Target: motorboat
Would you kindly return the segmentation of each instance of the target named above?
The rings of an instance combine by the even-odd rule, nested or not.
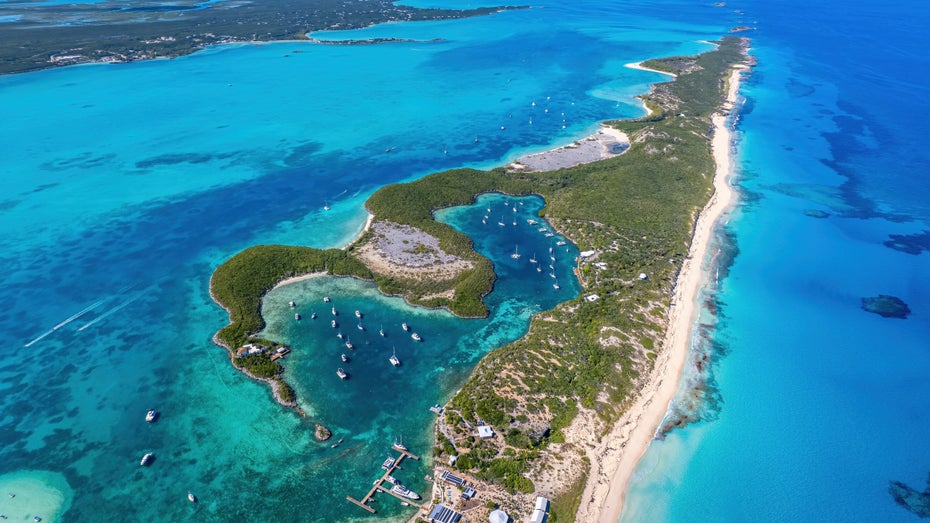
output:
[[[323,302],[327,302],[326,303],[330,302],[330,297],[326,296],[323,297]]]
[[[193,493],[189,492],[188,491],[187,498],[190,502],[195,503],[197,502],[197,498]]]
[[[341,360],[346,363],[349,362],[349,359],[345,353],[344,353],[342,354],[341,355]]]
[[[340,379],[345,380],[348,378],[348,374],[342,368],[338,368],[336,372],[337,375]]]
[[[411,334],[411,338],[415,341],[420,342],[418,341],[422,341],[422,337],[418,334],[415,332]]]
[[[289,306],[292,308],[296,307],[296,305],[295,301],[289,301]]]
[[[416,500],[420,500],[420,495],[413,491],[402,485],[395,485],[391,488],[391,492],[410,499]]]
[[[294,316],[295,320],[299,320],[298,321],[301,319],[301,315],[299,313],[295,313]]]
[[[152,453],[147,453],[145,454],[144,454],[140,461],[140,466],[147,466],[151,464],[154,459],[154,454]]]
[[[407,323],[402,323],[401,326],[404,331],[409,331],[409,327]]]
[[[333,328],[337,328],[338,324],[337,323],[335,320],[331,320],[331,327]]]
[[[148,410],[145,417],[145,421],[150,423],[156,421],[159,415],[158,411],[155,409],[151,409],[149,410]]]
[[[362,317],[362,313],[358,310],[355,310],[354,313],[357,318],[361,318]]]

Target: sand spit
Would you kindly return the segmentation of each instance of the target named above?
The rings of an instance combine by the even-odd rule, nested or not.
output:
[[[601,129],[595,133],[583,139],[562,147],[534,154],[521,157],[509,165],[508,169],[515,171],[551,171],[599,161],[617,156],[625,152],[630,147],[630,142],[627,136],[620,130],[602,125]]]

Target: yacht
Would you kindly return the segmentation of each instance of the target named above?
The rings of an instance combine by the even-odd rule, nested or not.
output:
[[[554,272],[550,272],[550,274],[549,274],[551,278],[555,279],[556,277],[555,273]]]
[[[338,324],[337,323],[335,320],[331,320],[331,326],[332,328],[336,328]]]
[[[396,450],[402,451],[404,452],[408,451],[408,448],[403,444],[402,439],[396,439],[393,443],[392,447]]]
[[[396,458],[389,456],[383,463],[381,467],[382,469],[389,470],[394,467],[394,465],[396,462]]]
[[[363,331],[365,330],[360,320],[359,321],[357,325],[358,330]]]
[[[391,488],[391,492],[407,498],[415,500],[419,500],[420,498],[419,494],[407,488],[402,485],[395,485]]]
[[[558,246],[562,246],[566,245],[567,242],[566,241],[560,240],[561,241],[557,241],[556,244]]]
[[[390,363],[394,366],[400,366],[401,362],[400,361],[396,355],[396,347],[391,357],[389,359]]]
[[[323,297],[323,302],[327,302],[326,303],[330,302],[330,297],[326,296]]]
[[[338,313],[334,306],[331,308],[331,312],[333,316],[338,316]]]
[[[536,270],[541,273],[542,272],[542,268],[539,266],[537,266]]]
[[[498,223],[499,226],[504,227],[505,227],[505,222],[504,224],[503,219],[502,217]]]
[[[538,261],[535,256],[535,252],[533,256],[529,260],[529,262],[532,264],[536,264]]]
[[[532,219],[528,219],[526,220],[529,225],[536,225],[538,222],[536,220]]]
[[[553,237],[554,235],[554,233],[548,232],[544,234],[544,237]]]
[[[341,340],[344,338],[343,333],[342,335],[341,331],[337,333],[337,338]]]
[[[409,327],[407,323],[402,323],[401,326],[404,331],[409,331]]]
[[[384,479],[385,479],[385,481],[393,485],[401,484],[400,483],[400,481],[390,475],[386,475]]]
[[[512,211],[516,213],[517,211],[517,207],[515,204],[512,208]]]
[[[342,354],[341,355],[341,360],[345,363],[349,362],[349,359],[345,353],[344,353]]]
[[[349,349],[354,349],[354,345],[350,342],[348,338],[347,338],[345,342],[345,346]]]
[[[153,462],[154,458],[154,454],[152,453],[147,453],[141,458],[140,462],[140,466],[147,466]]]
[[[338,368],[336,372],[337,375],[340,379],[345,380],[348,378],[348,374],[341,368]]]
[[[317,318],[317,314],[314,312],[312,312],[310,317],[311,319],[315,319]]]
[[[549,230],[545,227],[540,227],[539,229],[538,227],[538,232],[546,232]]]
[[[152,409],[148,410],[145,417],[145,421],[150,423],[155,421],[158,418],[159,414],[157,410],[155,409]]]
[[[354,313],[357,318],[361,318],[362,317],[362,313],[358,310],[354,310],[356,311]]]
[[[296,305],[295,301],[289,301],[289,306],[292,308],[296,307]]]
[[[331,445],[331,448],[337,448],[344,440],[344,438],[340,438],[337,442]]]
[[[294,316],[295,320],[300,320],[301,318],[300,314],[296,312]]]
[[[187,498],[190,502],[195,503],[197,502],[197,498],[196,497],[193,493],[189,492],[188,491]]]
[[[324,211],[328,211],[330,210],[330,206],[328,204],[324,204],[323,209]]]
[[[379,334],[383,337],[387,336],[386,335],[382,325],[379,329]]]
[[[486,226],[487,221],[486,219],[482,219],[482,224],[485,224]]]
[[[415,332],[411,334],[411,337],[413,340],[418,342],[423,340],[422,339],[421,336]]]
[[[559,290],[560,288],[560,287],[557,281],[553,284],[553,288],[556,290]]]
[[[511,258],[515,259],[519,259],[521,256],[518,251],[518,246],[519,245],[515,246],[515,251],[512,255],[511,253]]]

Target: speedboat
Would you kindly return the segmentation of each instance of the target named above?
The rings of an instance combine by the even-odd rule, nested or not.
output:
[[[341,368],[338,368],[336,372],[337,375],[340,379],[345,380],[348,378],[348,374]]]
[[[151,409],[149,410],[148,410],[145,417],[145,421],[150,423],[155,421],[158,417],[159,413],[155,409]]]
[[[147,453],[145,454],[144,454],[140,461],[140,466],[147,466],[153,462],[154,458],[154,454],[152,453]]]
[[[422,339],[420,335],[415,332],[411,334],[411,338],[415,341],[422,341]]]
[[[385,479],[385,481],[393,485],[401,484],[400,483],[400,481],[390,475],[386,475],[384,479]]]
[[[197,499],[195,495],[190,492],[188,492],[187,497],[190,502],[195,503],[197,502]]]

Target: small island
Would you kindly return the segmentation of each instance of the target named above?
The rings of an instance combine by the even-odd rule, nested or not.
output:
[[[232,354],[249,343],[272,347],[272,342],[256,339],[264,324],[260,311],[263,294],[292,278],[315,274],[361,278],[375,282],[382,293],[401,296],[413,305],[446,309],[462,317],[483,317],[489,312],[482,300],[491,290],[497,277],[489,260],[476,252],[469,237],[434,219],[435,210],[470,204],[483,192],[541,196],[547,204],[539,214],[582,251],[575,272],[584,290],[580,295],[534,317],[526,336],[488,354],[441,412],[435,427],[434,478],[449,470],[483,486],[482,503],[531,508],[535,494],[550,498],[552,518],[567,522],[619,511],[607,494],[610,484],[624,485],[635,466],[640,448],[648,444],[673,392],[685,357],[703,257],[716,220],[729,205],[732,193],[727,184],[730,146],[727,115],[734,109],[740,74],[748,68],[747,40],[729,35],[714,50],[697,56],[649,60],[641,66],[675,77],[641,98],[649,113],[641,119],[607,122],[606,128],[624,134],[609,145],[616,152],[591,162],[545,170],[504,167],[490,170],[456,169],[430,175],[410,183],[388,185],[375,192],[365,204],[371,216],[362,235],[345,249],[320,250],[296,246],[265,245],[246,249],[218,267],[211,280],[211,295],[229,314],[230,322],[214,339]],[[297,403],[271,351],[254,360],[231,359],[237,367],[272,384],[279,402],[292,407]]]

